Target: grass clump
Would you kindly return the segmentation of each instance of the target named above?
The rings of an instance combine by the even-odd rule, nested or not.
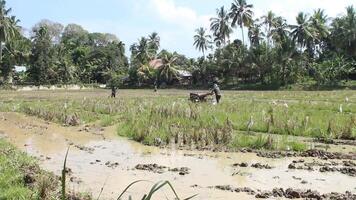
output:
[[[49,173],[42,171],[37,164],[35,159],[30,157],[23,153],[15,149],[13,146],[1,139],[0,140],[0,199],[11,199],[22,200],[35,199],[52,199],[56,194],[56,189],[58,185],[58,181],[56,180],[55,176]]]

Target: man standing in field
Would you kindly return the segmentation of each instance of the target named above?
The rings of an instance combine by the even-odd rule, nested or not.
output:
[[[113,85],[111,85],[111,98],[116,98],[116,87]]]
[[[216,78],[214,78],[213,84],[213,88],[212,92],[215,96],[217,104],[218,102],[219,104],[221,97],[221,93],[220,89],[218,85],[218,79]]]

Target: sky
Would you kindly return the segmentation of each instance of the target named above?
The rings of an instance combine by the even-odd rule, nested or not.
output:
[[[128,51],[128,47],[135,42],[142,36],[146,36],[154,31],[159,33],[161,40],[161,48],[187,55],[189,57],[197,57],[202,55],[193,46],[193,37],[196,29],[200,27],[209,28],[210,18],[214,16],[217,8],[224,6],[229,9],[233,0],[7,0],[7,7],[12,7],[12,14],[21,20],[20,25],[28,30],[42,19],[46,19],[64,24],[75,23],[80,25],[90,32],[98,32],[113,33],[126,44],[126,51]],[[329,17],[335,17],[345,12],[345,7],[352,5],[356,8],[356,0],[250,0],[246,0],[254,6],[255,17],[259,17],[271,10],[278,15],[282,16],[287,19],[290,24],[295,24],[295,18],[300,11],[312,13],[315,8],[324,8]],[[239,30],[235,30],[232,39],[236,38],[241,36]]]

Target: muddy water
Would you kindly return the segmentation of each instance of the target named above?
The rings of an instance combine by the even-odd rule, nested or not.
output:
[[[59,175],[60,174],[66,148],[71,144],[68,162],[68,166],[73,172],[74,182],[70,182],[70,188],[76,191],[89,192],[95,197],[99,194],[102,187],[105,186],[100,199],[116,199],[122,190],[131,182],[142,179],[150,181],[138,185],[129,190],[129,194],[136,198],[148,191],[154,182],[165,180],[171,181],[178,193],[185,197],[195,194],[200,194],[196,199],[254,199],[254,197],[243,193],[233,193],[215,190],[207,187],[218,185],[232,185],[236,187],[250,187],[256,190],[271,190],[276,187],[317,190],[322,193],[351,191],[356,194],[356,178],[338,173],[321,173],[317,171],[288,170],[288,165],[298,158],[274,159],[260,158],[251,153],[216,153],[170,150],[144,146],[117,136],[113,127],[104,130],[96,129],[84,129],[77,127],[63,127],[34,118],[12,113],[0,113],[0,137],[5,137],[15,145],[30,154],[39,158],[42,167]],[[155,163],[169,167],[190,167],[190,174],[182,176],[174,172],[167,172],[159,174],[148,171],[133,170],[137,164],[152,164]],[[269,164],[274,169],[234,168],[231,164],[240,162]],[[167,189],[160,192],[155,198],[159,199],[172,197],[172,193]],[[106,166],[107,162],[119,164],[116,166]],[[301,184],[302,180],[306,180],[308,184]],[[309,162],[314,159],[304,159]],[[191,185],[197,185],[194,189]],[[233,176],[234,172],[239,174]]]

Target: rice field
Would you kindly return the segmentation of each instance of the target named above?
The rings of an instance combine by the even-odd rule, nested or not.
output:
[[[19,112],[68,126],[75,126],[94,123],[104,127],[111,126],[116,126],[118,135],[129,138],[147,145],[166,146],[176,146],[202,149],[209,148],[234,149],[245,148],[275,150],[289,150],[302,151],[309,148],[309,144],[303,141],[309,138],[328,140],[340,139],[347,140],[356,140],[356,92],[352,90],[344,91],[270,91],[263,92],[255,91],[227,91],[223,92],[222,104],[214,105],[209,101],[205,103],[193,103],[188,100],[189,91],[183,90],[162,90],[156,93],[150,90],[120,90],[117,99],[112,99],[107,96],[111,93],[107,90],[83,90],[81,91],[30,91],[24,92],[2,91],[0,95],[0,112]]]

